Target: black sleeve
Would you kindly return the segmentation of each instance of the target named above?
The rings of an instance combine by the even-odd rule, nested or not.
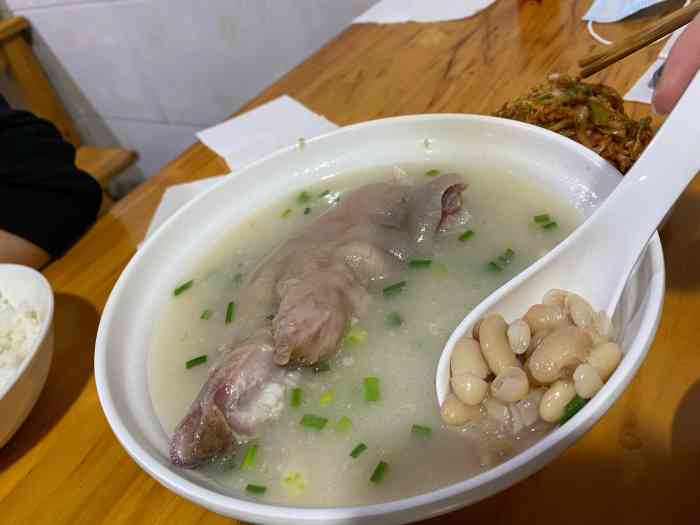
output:
[[[93,178],[75,166],[75,150],[72,145],[64,141],[56,128],[48,121],[38,118],[29,112],[12,110],[0,95],[0,228],[19,236],[37,245],[53,256],[59,256],[73,244],[96,218],[101,203],[102,193],[100,186]]]

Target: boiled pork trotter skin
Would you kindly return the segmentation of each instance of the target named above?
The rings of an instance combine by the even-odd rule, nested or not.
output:
[[[371,293],[399,275],[411,258],[432,255],[434,237],[462,209],[462,193],[467,187],[458,175],[441,175],[417,186],[393,182],[366,185],[344,195],[333,207],[310,223],[299,236],[285,242],[264,259],[246,281],[238,301],[239,307],[229,343],[209,373],[209,377],[183,419],[177,426],[170,441],[170,457],[173,464],[191,468],[230,452],[237,444],[253,438],[260,423],[278,416],[283,407],[286,387],[294,382],[294,370],[300,366],[313,365],[335,354],[352,320],[363,318]]]

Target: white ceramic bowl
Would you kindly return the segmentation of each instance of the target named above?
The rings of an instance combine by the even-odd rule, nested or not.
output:
[[[10,264],[0,264],[0,291],[14,304],[25,302],[35,308],[39,316],[40,324],[37,336],[13,379],[3,387],[0,385],[0,448],[5,445],[23,423],[34,406],[44,386],[50,367],[54,348],[53,337],[53,316],[54,300],[51,287],[42,274],[28,267]]]
[[[197,472],[176,468],[168,463],[167,441],[151,403],[148,389],[146,360],[152,328],[165,301],[169,300],[173,283],[181,281],[204,253],[225,233],[262,205],[266,205],[320,180],[346,171],[394,164],[423,163],[427,166],[453,164],[470,167],[471,176],[487,176],[493,169],[506,170],[520,176],[537,177],[577,207],[586,217],[620,180],[620,174],[604,160],[578,144],[546,130],[508,120],[468,115],[423,115],[382,120],[351,126],[306,142],[303,148],[291,147],[244,168],[186,206],[165,223],[131,260],[112,292],[102,316],[96,343],[95,370],[98,393],[105,413],[118,439],[135,461],[162,484],[186,498],[223,515],[257,523],[340,523],[355,522],[393,524],[415,521],[462,507],[506,488],[546,465],[586,432],[617,399],[641,363],[655,334],[663,302],[664,272],[662,249],[655,235],[625,293],[622,314],[625,357],[602,391],[573,419],[518,456],[475,477],[421,495],[376,505],[338,508],[297,508],[265,504],[242,496],[233,498],[221,487]]]

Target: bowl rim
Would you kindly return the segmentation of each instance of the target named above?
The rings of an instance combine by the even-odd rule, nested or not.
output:
[[[95,377],[99,400],[109,424],[118,440],[135,462],[162,485],[187,499],[217,512],[232,511],[265,520],[285,520],[328,521],[355,518],[368,518],[419,508],[456,497],[483,485],[487,485],[503,475],[520,470],[528,463],[543,455],[571,434],[577,439],[602,417],[632,379],[647,353],[660,320],[665,288],[663,279],[654,287],[650,287],[649,306],[645,312],[645,322],[626,352],[626,356],[636,349],[633,361],[629,361],[623,378],[623,367],[618,367],[601,390],[602,395],[597,395],[565,425],[557,428],[533,445],[499,465],[466,479],[421,494],[374,504],[330,507],[304,507],[262,503],[222,494],[201,486],[164,467],[131,436],[113,398],[109,385],[106,356],[109,325],[113,315],[113,306],[118,300],[133,269],[148,250],[144,250],[178,217],[227,181],[223,180],[190,201],[165,221],[141,247],[123,271],[111,292],[103,311],[96,340],[95,361]],[[545,137],[557,146],[572,150],[601,166],[610,164],[601,157],[578,143],[549,130],[517,121],[490,116],[467,114],[436,113],[383,118],[351,125],[305,140],[308,145],[332,137],[398,121],[462,120],[467,121],[488,121]],[[655,271],[665,277],[665,268],[660,240],[655,232],[643,257],[650,257]],[[289,145],[242,167],[236,173],[236,176],[296,149],[297,145]],[[501,491],[522,479],[521,475],[496,491]],[[470,500],[470,504],[491,495],[494,491],[486,491],[481,497]],[[646,318],[649,314],[656,317],[649,322]]]
[[[53,290],[50,284],[44,275],[40,272],[31,267],[18,264],[4,263],[0,265],[0,272],[6,270],[24,272],[39,283],[45,293],[47,300],[46,316],[41,322],[40,328],[36,337],[32,343],[30,349],[17,370],[13,379],[9,381],[6,385],[0,388],[0,402],[9,393],[22,376],[34,358],[45,339],[53,318],[54,308],[54,299]]]

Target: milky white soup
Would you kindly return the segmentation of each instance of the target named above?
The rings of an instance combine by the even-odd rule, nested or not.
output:
[[[469,185],[463,196],[465,210],[456,229],[438,236],[431,265],[407,269],[401,278],[407,283],[397,295],[373,294],[368,314],[352,328],[340,351],[328,361],[329,371],[302,370],[298,385],[301,392],[300,406],[292,407],[292,390],[287,391],[283,416],[260,427],[255,456],[244,461],[247,448],[244,444],[237,455],[201,469],[236,496],[277,504],[314,507],[369,504],[412,496],[469,478],[507,459],[540,438],[548,429],[541,425],[513,435],[488,422],[457,428],[442,424],[434,390],[435,369],[442,348],[450,333],[475,304],[564,239],[581,219],[574,208],[553,194],[538,181],[496,172],[485,173],[451,169],[446,166],[404,166],[407,175],[424,181],[426,170],[459,171]],[[153,405],[166,433],[170,435],[205,382],[209,366],[216,360],[217,348],[227,342],[226,305],[236,301],[245,277],[270,250],[301,230],[348,189],[396,176],[397,169],[388,167],[334,178],[322,186],[306,188],[310,200],[296,195],[263,210],[228,233],[188,276],[195,283],[168,302],[155,329],[149,356],[149,384]],[[369,377],[378,379],[379,401],[367,401],[364,380]],[[320,431],[299,424],[305,413],[328,420]],[[186,369],[185,362],[206,353],[208,362]],[[264,494],[255,494],[245,489],[250,484],[266,488]],[[387,464],[384,473],[371,479],[379,462]],[[367,446],[355,459],[349,454],[361,444]],[[548,222],[534,222],[534,216],[549,215]]]

